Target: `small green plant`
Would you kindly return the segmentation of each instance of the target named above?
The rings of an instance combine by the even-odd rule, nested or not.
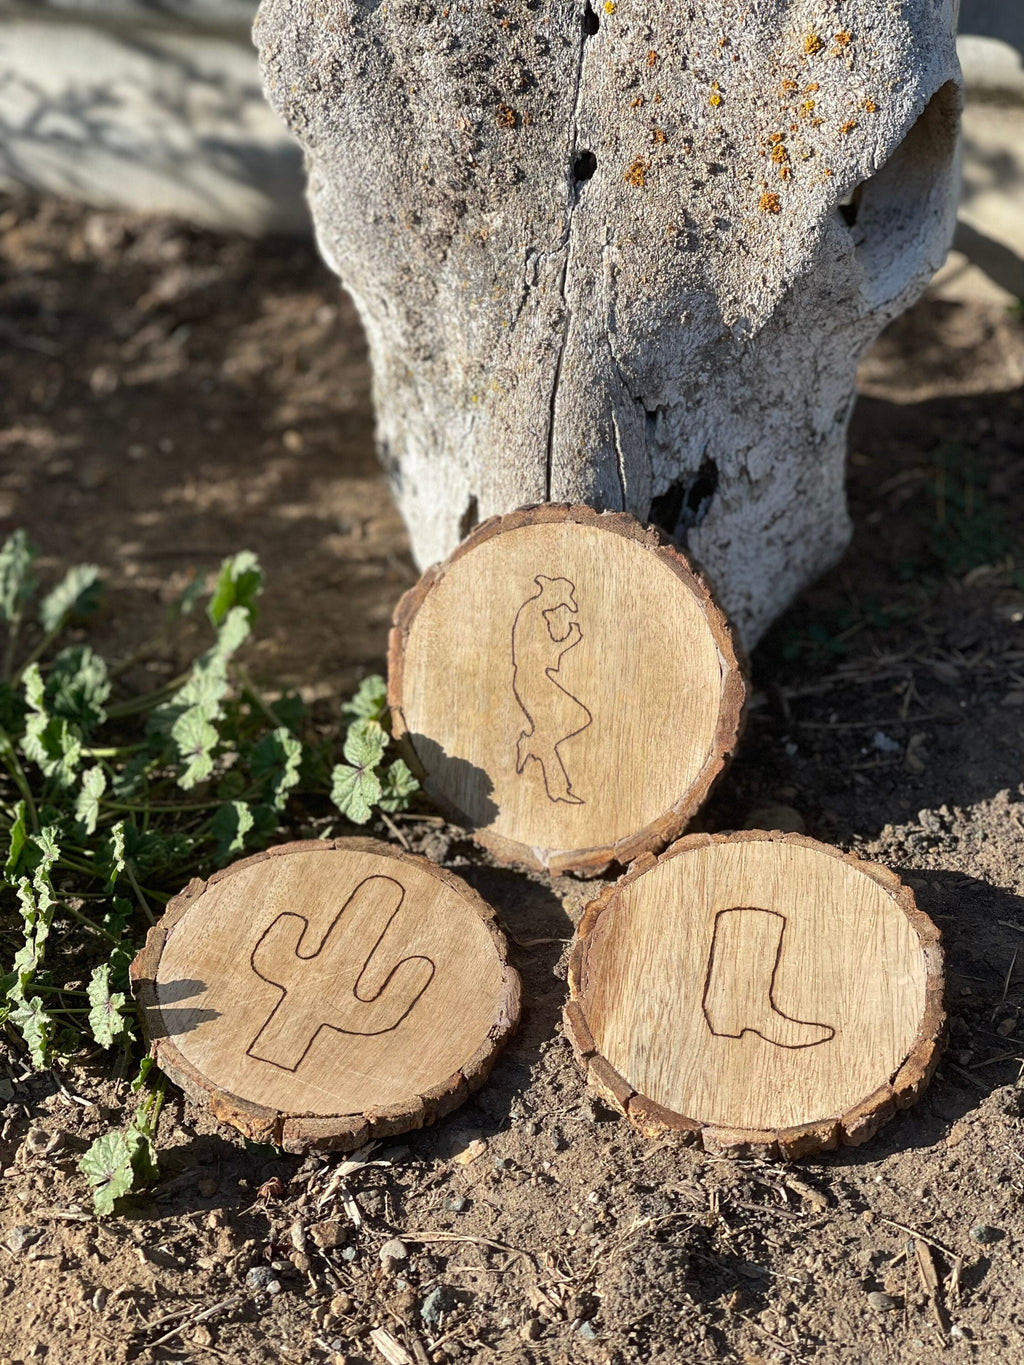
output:
[[[385,684],[379,676],[370,676],[363,681],[353,699],[341,709],[351,718],[343,749],[346,762],[335,766],[332,775],[332,800],[343,815],[354,823],[363,824],[369,820],[374,806],[389,814],[407,809],[411,797],[419,788],[419,784],[402,758],[386,763],[390,727]]]
[[[128,1050],[136,1038],[127,971],[145,926],[186,881],[266,844],[285,825],[301,784],[314,804],[327,794],[331,742],[314,737],[300,698],[291,694],[271,702],[261,696],[236,656],[252,632],[264,579],[255,555],[247,550],[226,558],[209,587],[200,574],[172,607],[167,627],[192,613],[205,598],[210,642],[183,674],[145,695],[116,696],[120,674],[83,639],[80,627],[97,605],[102,584],[95,565],[73,567],[49,592],[39,593],[36,552],[20,530],[0,547],[0,628],[5,628],[0,667],[0,836],[7,844],[0,863],[0,908],[17,930],[3,929],[0,948],[10,965],[0,978],[0,1027],[18,1039],[37,1069],[85,1047]],[[418,785],[400,759],[390,759],[384,683],[368,677],[349,706],[343,763],[334,768],[331,792],[340,813],[356,823],[406,808]],[[96,1209],[104,1211],[151,1172],[159,1101],[147,1093],[128,1128],[97,1140],[82,1167],[96,1188]],[[60,649],[61,636],[71,628],[77,637]]]

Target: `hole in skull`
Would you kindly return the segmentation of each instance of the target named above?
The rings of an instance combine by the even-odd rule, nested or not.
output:
[[[584,31],[587,36],[593,36],[599,31],[599,19],[589,0],[587,0],[585,7],[583,18],[583,23]]]
[[[948,81],[934,94],[902,142],[873,176],[857,185],[836,209],[849,231],[862,272],[862,290],[872,306],[882,307],[896,300],[927,266],[937,268],[949,242],[942,225],[947,224],[951,181],[955,171],[958,120],[960,96],[956,84]]]
[[[465,538],[479,524],[479,508],[477,496],[472,494],[459,521],[458,532],[460,540]]]
[[[650,504],[649,519],[674,539],[684,539],[688,531],[700,525],[706,516],[717,488],[719,473],[716,463],[710,459],[705,459],[696,473],[676,481],[663,493],[654,498]]]
[[[849,227],[853,227],[857,221],[863,183],[862,181],[848,194],[839,201],[838,208],[840,214]]]
[[[588,150],[580,153],[576,158],[573,168],[574,179],[578,183],[587,181],[594,175],[597,165],[596,155]]]

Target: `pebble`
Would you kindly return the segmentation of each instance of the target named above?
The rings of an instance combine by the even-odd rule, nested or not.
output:
[[[104,1288],[97,1289],[92,1297],[91,1304],[94,1311],[100,1312],[105,1308],[109,1296],[108,1291]]]
[[[351,1246],[347,1246],[342,1250],[341,1255],[342,1259],[346,1262],[352,1262],[356,1260],[358,1254],[356,1248]]]
[[[586,1340],[596,1340],[599,1334],[598,1331],[591,1321],[585,1320],[580,1323],[577,1331],[579,1336]]]
[[[210,1198],[217,1194],[219,1188],[217,1181],[209,1178],[201,1179],[197,1184],[197,1189],[200,1196],[204,1198]]]
[[[5,1240],[5,1244],[12,1255],[19,1256],[42,1237],[43,1233],[42,1229],[37,1228],[26,1225],[15,1225],[10,1232]]]
[[[468,1210],[470,1206],[470,1200],[461,1196],[446,1198],[442,1204],[445,1210],[455,1213],[462,1213]]]
[[[1003,1231],[996,1227],[982,1223],[978,1223],[971,1227],[969,1235],[976,1243],[984,1245],[995,1243],[1002,1239],[1005,1235]]]
[[[270,1285],[275,1283],[280,1286],[272,1269],[266,1265],[258,1265],[253,1267],[247,1272],[246,1279],[247,1287],[257,1292],[270,1292]]]
[[[544,1325],[538,1317],[531,1317],[524,1322],[519,1330],[519,1334],[522,1339],[526,1341],[533,1341],[538,1339],[542,1334],[544,1329]]]
[[[349,1295],[342,1293],[336,1295],[330,1300],[329,1310],[331,1317],[339,1317],[344,1316],[351,1312],[353,1307],[353,1300]]]
[[[409,1253],[408,1248],[404,1242],[397,1238],[392,1238],[381,1247],[379,1254],[380,1261],[385,1270],[393,1272],[397,1266],[408,1259]]]
[[[512,1168],[513,1164],[512,1160],[508,1158],[496,1157],[493,1164],[495,1170],[500,1171],[508,1170]]]
[[[867,1295],[869,1306],[877,1312],[887,1312],[896,1310],[899,1306],[898,1302],[895,1298],[888,1294],[880,1291],[872,1291]]]
[[[438,1325],[444,1306],[445,1295],[443,1286],[437,1286],[425,1298],[420,1308],[420,1315],[425,1325],[429,1328],[433,1328]]]
[[[315,1245],[322,1250],[334,1249],[344,1244],[348,1238],[347,1228],[339,1219],[330,1219],[311,1225],[308,1231]]]

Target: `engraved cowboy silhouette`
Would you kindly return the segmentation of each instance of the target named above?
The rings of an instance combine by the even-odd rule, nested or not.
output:
[[[576,618],[578,611],[574,585],[567,579],[538,575],[533,579],[539,590],[518,608],[512,635],[513,691],[529,725],[519,735],[516,752],[516,770],[520,775],[531,758],[540,764],[548,799],[576,805],[585,803],[575,792],[560,751],[562,745],[585,729],[592,723],[592,712],[563,686],[558,677],[562,656],[579,644],[584,635]]]

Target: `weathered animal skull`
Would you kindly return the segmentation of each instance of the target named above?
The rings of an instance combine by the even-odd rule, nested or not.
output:
[[[956,0],[515,0],[263,0],[256,29],[267,93],[307,151],[310,195],[321,249],[355,299],[370,341],[380,448],[421,565],[443,556],[480,518],[535,501],[580,501],[656,520],[680,538],[709,574],[749,646],[802,587],[838,558],[850,534],[843,489],[845,437],[858,358],[886,322],[913,300],[945,256],[954,224],[959,81],[954,42]]]

